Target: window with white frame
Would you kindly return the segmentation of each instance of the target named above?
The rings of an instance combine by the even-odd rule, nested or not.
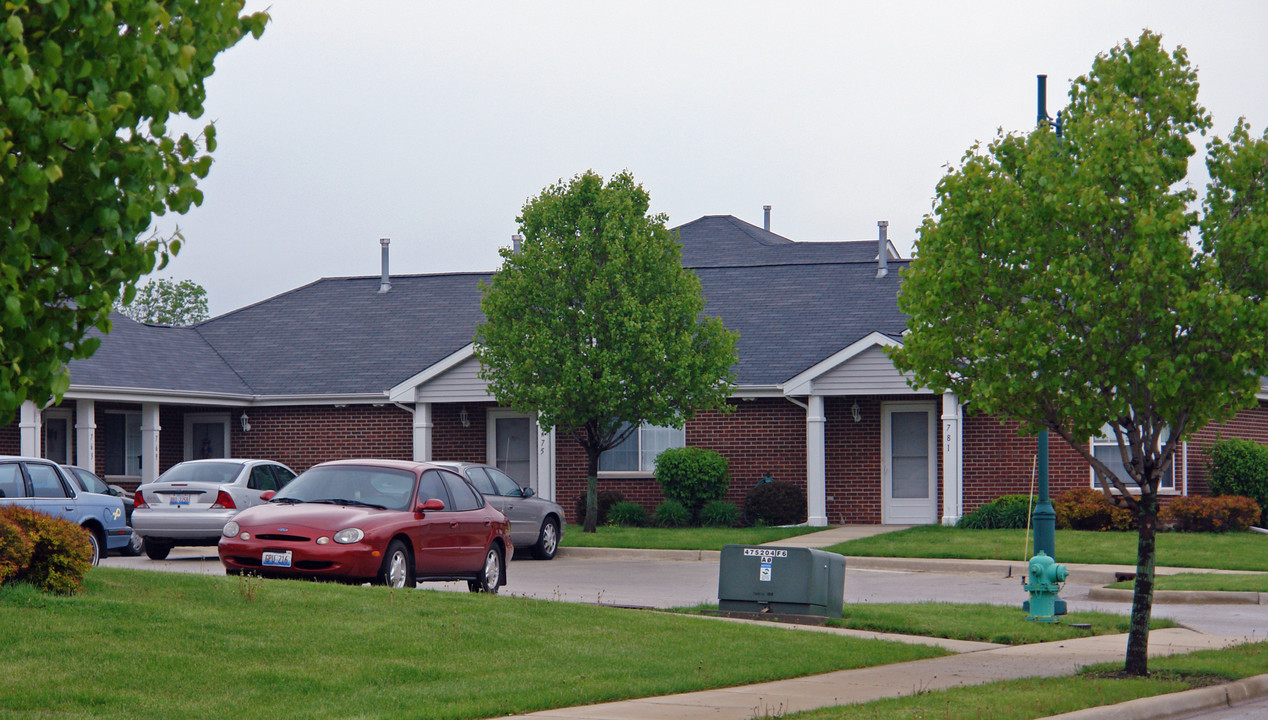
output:
[[[650,473],[654,471],[656,458],[663,450],[685,446],[685,429],[644,424],[635,432],[631,433],[625,441],[600,455],[599,472],[641,472]]]
[[[1102,435],[1091,439],[1091,448],[1094,456],[1114,471],[1115,475],[1129,488],[1137,487],[1122,459],[1118,444],[1111,427],[1108,424],[1102,428]],[[1159,483],[1159,492],[1172,492],[1176,491],[1175,478],[1176,457],[1180,454],[1178,447],[1167,466]],[[1160,444],[1166,444],[1170,434],[1165,428],[1160,437]],[[1093,488],[1100,488],[1093,468],[1091,472],[1091,483]]]

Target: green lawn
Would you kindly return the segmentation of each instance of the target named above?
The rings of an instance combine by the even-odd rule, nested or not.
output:
[[[1127,633],[1131,621],[1128,616],[1101,612],[1078,612],[1063,616],[1055,623],[1041,623],[1030,621],[1018,605],[1014,607],[986,604],[962,604],[931,602],[914,603],[857,603],[844,605],[843,618],[827,620],[829,626],[881,632],[1017,645],[1099,635]],[[717,605],[703,605],[679,610],[688,613],[717,612]],[[1175,622],[1164,618],[1154,618],[1150,624],[1153,629],[1176,627]],[[1090,624],[1090,629],[1072,628],[1070,624]]]
[[[702,550],[720,550],[727,544],[756,545],[823,530],[823,528],[805,527],[690,528],[640,528],[609,526],[598,526],[595,533],[583,533],[580,526],[569,526],[561,545],[565,547],[591,547]]]
[[[1248,574],[1181,573],[1174,575],[1161,575],[1156,577],[1155,590],[1204,591],[1236,591],[1268,593],[1268,573]],[[1114,589],[1133,589],[1133,583],[1129,581],[1108,585]]]
[[[1147,679],[1124,679],[1110,676],[1122,665],[1108,665],[1089,668],[1079,675],[1070,677],[1006,681],[942,691],[938,691],[850,706],[840,706],[781,716],[784,720],[878,720],[928,718],[978,718],[984,720],[1030,720],[1091,707],[1184,690],[1220,679],[1230,680],[1268,673],[1268,643],[1260,642],[1217,651],[1205,651],[1150,660],[1151,677]]]
[[[921,526],[839,544],[826,549],[846,555],[892,557],[982,559],[1025,561],[1026,533],[1022,530],[971,530],[932,526]],[[1268,535],[1240,532],[1219,534],[1199,533],[1160,533],[1157,537],[1157,566],[1163,566],[1255,571],[1268,569]],[[1134,532],[1106,532],[1058,530],[1055,537],[1056,560],[1063,563],[1079,563],[1135,565],[1137,540]]]
[[[244,717],[475,718],[744,684],[945,654],[936,648],[796,632],[787,629],[703,621],[699,618],[525,599],[422,590],[398,591],[378,588],[94,568],[86,577],[87,592],[74,598],[42,595],[26,585],[0,589],[0,715],[82,718],[208,718]]]

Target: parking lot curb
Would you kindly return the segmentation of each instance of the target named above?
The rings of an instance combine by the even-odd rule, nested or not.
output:
[[[1160,604],[1251,604],[1255,605],[1264,604],[1262,593],[1250,591],[1180,591],[1154,590],[1152,602]],[[1100,587],[1094,587],[1089,590],[1089,599],[1112,602],[1131,603],[1133,591],[1128,589],[1115,589]]]
[[[575,559],[587,560],[594,559],[615,561],[620,560],[659,560],[682,561],[720,561],[720,551],[696,550],[629,549],[625,548],[578,547],[560,547],[557,552],[559,556]]]
[[[1212,709],[1233,706],[1268,696],[1268,674],[1241,679],[1226,684],[1143,698],[1122,703],[1086,709],[1049,717],[1043,720],[1164,720]]]

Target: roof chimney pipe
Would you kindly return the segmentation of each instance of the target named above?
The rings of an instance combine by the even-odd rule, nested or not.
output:
[[[389,248],[390,238],[381,238],[379,242],[381,246],[381,281],[378,293],[381,294],[389,292],[391,288],[389,272]]]
[[[888,255],[888,244],[887,235],[888,221],[882,220],[877,223],[879,229],[878,246],[878,260],[877,279],[882,278],[888,275],[887,263]]]
[[[512,234],[512,248],[514,254],[519,254],[521,249],[521,245],[523,240],[523,235],[519,233]]]
[[[768,204],[763,206],[764,214],[764,230],[769,232],[771,227],[771,210],[772,206]]]

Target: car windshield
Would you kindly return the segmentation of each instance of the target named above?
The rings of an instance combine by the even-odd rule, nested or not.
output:
[[[412,499],[415,483],[414,473],[404,470],[367,466],[340,466],[315,467],[303,473],[289,483],[273,497],[273,502],[301,502],[326,503],[368,506],[394,510],[407,510]]]
[[[200,462],[182,463],[172,467],[158,477],[157,482],[192,482],[221,484],[232,483],[242,470],[244,463],[227,461],[217,462]]]

